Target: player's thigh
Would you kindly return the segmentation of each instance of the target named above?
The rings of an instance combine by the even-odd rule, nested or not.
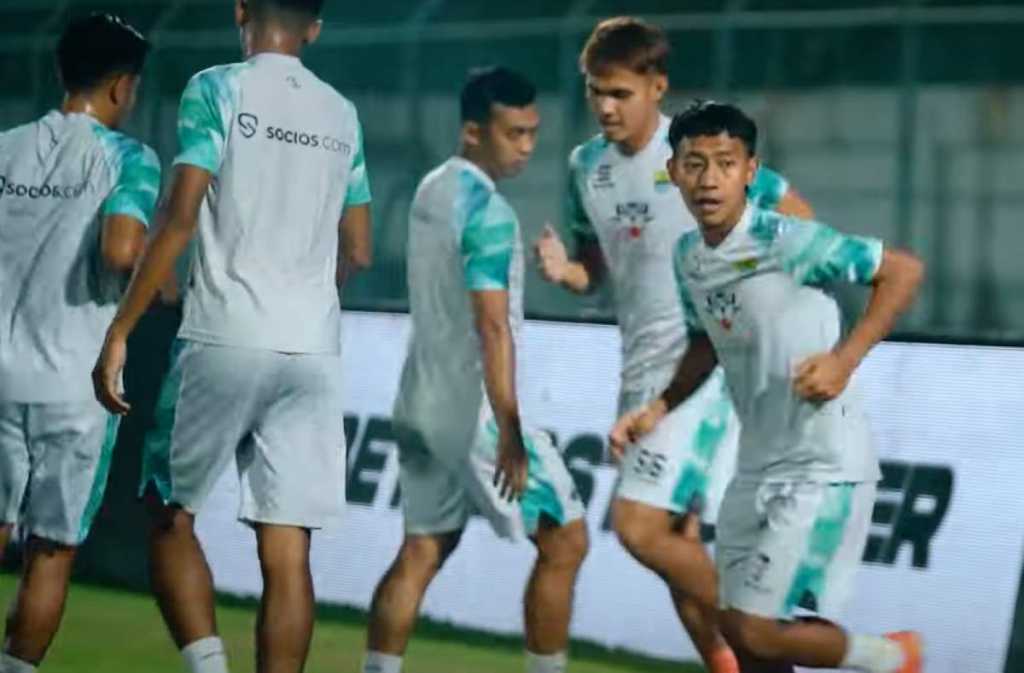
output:
[[[816,614],[826,619],[837,620],[842,616],[853,592],[857,573],[861,566],[872,520],[873,510],[877,494],[877,485],[874,481],[861,483],[832,485],[832,500],[835,513],[843,518],[835,522],[833,531],[826,537],[827,530],[822,530],[820,539],[816,540],[817,550],[826,553],[833,549],[831,557],[813,588],[816,592]]]
[[[721,585],[720,590],[722,607],[769,619],[789,619],[799,612],[821,613],[827,602],[830,587],[839,588],[839,576],[830,584],[830,573],[841,566],[837,561],[837,553],[850,538],[851,518],[859,492],[856,484],[834,484],[811,482],[746,483],[734,482],[727,490],[720,515],[716,553]]]
[[[399,464],[399,482],[406,539],[412,541],[410,552],[417,556],[419,540],[452,539],[457,543],[459,533],[465,527],[473,508],[457,466],[466,460],[469,450],[450,447],[441,448],[432,446],[428,434],[418,428],[399,425],[396,429]],[[432,548],[434,543],[430,541],[422,543]]]
[[[0,524],[11,524],[17,521],[28,483],[30,467],[30,461],[25,422],[28,405],[11,402],[0,402]]]
[[[27,500],[23,506],[23,524],[28,534],[63,545],[74,546],[81,544],[87,536],[104,496],[119,422],[118,418],[109,414],[93,399],[88,401],[29,405],[27,421],[28,443],[33,465],[30,475]]]
[[[518,501],[502,498],[494,480],[496,468],[498,433],[494,419],[485,419],[476,437],[468,461],[462,469],[462,478],[475,507],[490,523],[499,536],[513,539],[535,535],[543,520],[560,527],[583,518],[584,508],[571,474],[550,435],[544,431],[525,430],[524,437],[528,460],[528,474],[527,487]]]
[[[180,377],[169,448],[164,466],[170,493],[162,494],[164,503],[178,505],[191,514],[197,513],[213,489],[253,424],[255,415],[262,402],[266,385],[273,368],[272,352],[253,349],[240,349],[186,341],[174,365],[180,368]]]
[[[255,415],[253,429],[240,448],[237,456],[242,496],[240,519],[250,522],[309,528],[321,528],[340,519],[345,506],[345,445],[340,358],[334,355],[273,353],[274,366],[268,373],[265,399]]]
[[[675,409],[649,434],[629,446],[624,457],[616,490],[616,497],[645,504],[678,514],[697,513],[711,523],[717,513],[721,492],[731,475],[735,460],[736,440],[736,426],[735,415],[719,375],[715,374],[690,400]]]

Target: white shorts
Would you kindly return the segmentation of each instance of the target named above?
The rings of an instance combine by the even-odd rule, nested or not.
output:
[[[719,367],[694,395],[664,418],[652,433],[627,448],[621,467],[615,496],[676,513],[698,513],[705,522],[714,523],[725,488],[733,474],[736,458],[739,423],[726,387],[723,371]],[[644,406],[663,392],[664,384],[658,385],[667,377],[661,376],[655,385],[637,392],[623,391],[619,411],[624,412]]]
[[[851,594],[854,577],[862,559],[872,515],[877,486],[875,482],[843,483],[796,482],[744,482],[736,480],[731,483],[726,493],[719,518],[716,557],[720,581],[721,607],[772,619],[787,619],[804,610],[832,620],[839,617]]]
[[[103,499],[119,422],[118,418],[109,414],[94,400],[77,402],[34,404],[0,402],[0,516],[5,524],[17,524],[24,533],[69,546],[79,546],[86,538]]]
[[[584,509],[572,478],[558,450],[546,432],[524,432],[528,458],[528,485],[518,504],[502,499],[493,483],[497,451],[498,430],[493,420],[484,414],[470,447],[462,452],[438,451],[428,446],[421,433],[412,428],[395,425],[399,445],[400,483],[406,533],[414,535],[438,534],[462,530],[473,512],[485,517],[499,536],[510,539],[518,539],[535,534],[543,517],[558,525],[565,525],[584,516]]]
[[[341,517],[345,499],[345,447],[340,362],[338,356],[315,354],[287,354],[257,349],[241,349],[180,340],[175,345],[171,369],[163,385],[155,414],[155,426],[145,439],[141,494],[152,484],[165,503],[176,504],[193,513],[197,513],[233,457],[236,462],[241,484],[240,521],[319,528]]]

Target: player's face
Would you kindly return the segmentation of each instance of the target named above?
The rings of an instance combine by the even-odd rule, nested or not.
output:
[[[587,99],[607,141],[621,143],[636,139],[644,134],[657,112],[668,85],[666,76],[658,74],[641,74],[622,66],[611,66],[598,73],[586,73]]]
[[[540,124],[540,116],[535,104],[524,107],[512,107],[499,104],[493,104],[490,121],[481,129],[480,146],[485,155],[493,176],[500,179],[512,177],[520,173],[525,167],[535,148]]]
[[[679,188],[690,211],[705,230],[728,229],[738,222],[746,206],[746,191],[757,170],[757,159],[749,154],[745,144],[741,140],[724,133],[714,136],[699,136],[682,140],[674,155],[668,162],[668,170],[674,182]]]

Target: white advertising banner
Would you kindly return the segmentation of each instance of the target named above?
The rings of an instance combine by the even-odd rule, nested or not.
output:
[[[858,374],[882,458],[883,474],[871,535],[846,622],[853,629],[874,632],[911,628],[922,631],[930,647],[928,673],[1001,673],[1004,664],[1024,554],[1024,449],[1024,349],[885,343],[874,350]],[[664,585],[623,551],[605,524],[616,472],[603,461],[603,437],[614,420],[619,358],[618,332],[610,326],[529,322],[524,335],[520,397],[527,422],[555,433],[588,507],[592,546],[578,583],[573,637],[662,657],[691,660],[697,656],[675,617]],[[315,534],[312,561],[318,600],[364,608],[401,541],[402,523],[397,504],[397,463],[389,421],[410,325],[405,315],[353,313],[345,316],[343,347],[346,377],[346,433],[349,438],[348,510],[341,526]],[[482,520],[472,520],[460,545],[427,594],[422,614],[464,627],[503,633],[521,633],[521,595],[534,555],[531,545],[500,542]],[[238,485],[233,469],[225,475],[199,518],[199,531],[220,591],[257,595],[261,585],[253,535],[237,521]]]

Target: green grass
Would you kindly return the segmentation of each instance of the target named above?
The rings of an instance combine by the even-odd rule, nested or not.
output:
[[[91,585],[73,585],[62,626],[40,673],[183,673],[182,662],[172,645],[150,596]],[[405,670],[409,673],[521,673],[523,669],[522,645],[519,639],[466,631],[442,624],[422,622],[406,654]],[[318,612],[316,630],[306,673],[358,673],[363,649],[365,616],[356,610],[323,606]],[[662,661],[607,650],[588,643],[573,644],[571,673],[623,673],[630,671],[649,673],[701,673],[701,666]],[[250,601],[224,597],[218,607],[219,628],[228,648],[233,672],[253,671],[252,633],[255,605]],[[6,606],[15,591],[16,577],[0,574],[0,603]],[[643,625],[626,625],[630,628],[643,628]]]

